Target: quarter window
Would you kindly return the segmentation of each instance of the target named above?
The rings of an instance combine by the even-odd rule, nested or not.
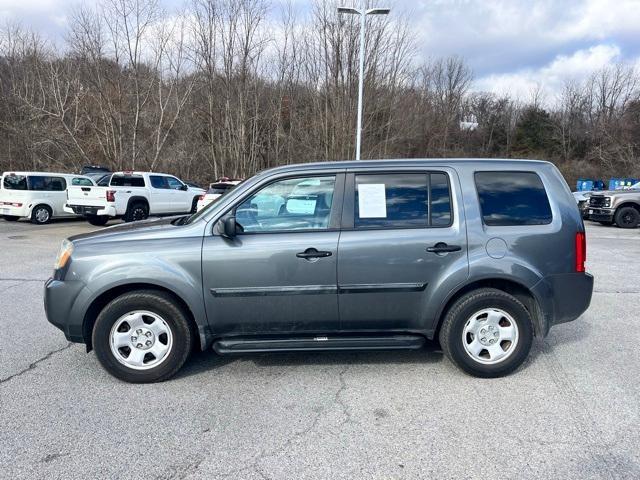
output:
[[[15,175],[11,174],[3,177],[3,185],[5,189],[10,190],[28,190],[27,177],[22,175]]]
[[[288,231],[306,231],[328,229],[335,184],[335,176],[320,177],[294,178],[277,181],[265,187],[238,206],[236,210],[236,221],[242,232],[248,233]]]
[[[356,175],[354,228],[423,228],[431,226],[447,226],[451,224],[451,203],[449,185],[446,174],[442,173],[403,173],[399,174],[378,174]]]
[[[546,191],[540,177],[534,172],[476,172],[475,181],[481,206],[483,221],[486,225],[495,226],[538,225],[549,224],[552,220],[552,214]]]

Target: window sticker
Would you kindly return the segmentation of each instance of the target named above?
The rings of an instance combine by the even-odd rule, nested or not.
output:
[[[359,217],[362,218],[387,218],[385,184],[360,184],[358,187],[358,195]]]
[[[286,204],[286,208],[287,212],[292,214],[307,215],[312,215],[315,213],[316,205],[316,198],[289,198]]]

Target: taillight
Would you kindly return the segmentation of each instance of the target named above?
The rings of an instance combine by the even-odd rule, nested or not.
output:
[[[586,234],[583,232],[577,232],[575,238],[575,257],[576,261],[575,268],[576,272],[585,272],[586,250]]]
[[[112,190],[107,190],[106,193],[106,201],[109,202],[115,202],[115,194],[116,192]]]

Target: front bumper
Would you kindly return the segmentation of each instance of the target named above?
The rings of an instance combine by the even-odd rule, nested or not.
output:
[[[611,222],[614,220],[614,210],[605,208],[588,207],[587,211],[590,220],[596,221],[600,221]]]
[[[551,326],[572,321],[581,316],[589,307],[592,297],[594,278],[590,273],[569,273],[563,274],[550,275],[542,279],[531,289],[537,299],[544,318],[544,324],[541,332],[545,337]]]
[[[116,217],[116,210],[115,206],[100,206],[82,205],[64,204],[63,210],[68,213],[85,216],[90,215],[105,216]]]
[[[44,305],[46,317],[49,322],[64,332],[66,338],[70,341],[82,343],[85,342],[83,334],[84,310],[82,308],[86,302],[82,299],[88,299],[90,293],[83,282],[75,281],[62,281],[51,278],[46,281],[44,288]]]

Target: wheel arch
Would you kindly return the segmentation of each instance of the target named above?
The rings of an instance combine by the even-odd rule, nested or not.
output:
[[[522,283],[512,278],[493,276],[490,277],[474,279],[460,286],[450,294],[441,307],[438,314],[436,328],[434,332],[434,338],[438,338],[439,333],[444,319],[450,309],[455,302],[464,295],[472,291],[484,288],[494,288],[505,292],[512,295],[525,305],[531,316],[533,322],[535,335],[544,337],[548,330],[547,321],[542,311],[539,300],[532,290]]]
[[[92,349],[92,333],[95,322],[99,314],[106,305],[114,299],[124,294],[140,290],[161,292],[170,295],[183,310],[187,316],[194,336],[199,336],[202,349],[206,348],[209,342],[208,336],[198,323],[194,314],[193,310],[185,300],[178,294],[174,291],[164,286],[152,283],[136,282],[138,283],[127,283],[114,286],[102,292],[92,300],[85,312],[82,327],[82,335],[88,352]]]
[[[147,205],[147,208],[150,208],[150,204],[149,199],[143,196],[133,196],[128,199],[127,206],[126,210],[128,211],[131,206],[135,203],[143,203]]]
[[[626,201],[617,206],[614,215],[615,216],[620,209],[627,207],[631,207],[638,211],[640,214],[640,203],[639,203],[632,201]]]

